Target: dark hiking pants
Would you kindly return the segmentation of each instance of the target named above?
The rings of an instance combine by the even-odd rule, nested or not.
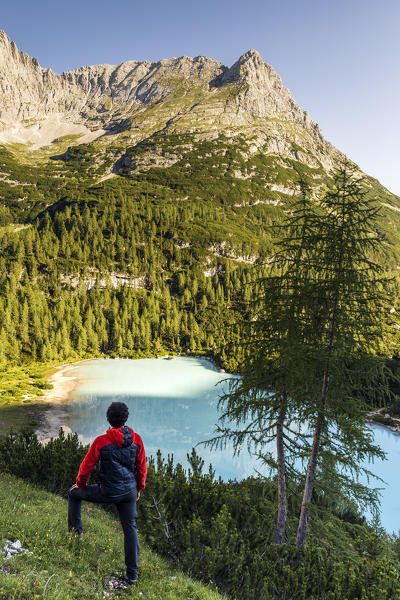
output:
[[[81,517],[81,504],[82,500],[97,503],[113,503],[116,505],[124,534],[124,543],[126,570],[127,576],[131,579],[137,579],[139,552],[139,545],[136,525],[137,511],[136,505],[137,499],[137,493],[136,489],[124,495],[117,498],[111,498],[103,495],[99,485],[88,485],[84,488],[75,488],[68,493],[68,529],[81,533],[83,529]]]

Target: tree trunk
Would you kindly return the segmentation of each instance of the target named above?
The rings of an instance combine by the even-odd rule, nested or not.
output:
[[[328,377],[326,371],[324,375],[322,394],[322,406],[317,418],[317,423],[314,432],[312,448],[308,465],[306,478],[298,526],[296,538],[296,545],[299,547],[304,545],[308,527],[308,506],[311,501],[315,477],[320,440],[324,419],[325,401],[328,384]]]
[[[283,399],[284,402],[280,411],[276,427],[277,454],[278,472],[278,506],[277,519],[274,542],[276,544],[281,544],[285,542],[287,538],[286,533],[287,500],[286,489],[286,470],[284,449],[283,436],[283,427],[287,406],[287,401],[286,392],[283,392]]]
[[[339,254],[336,272],[336,289],[333,301],[333,307],[329,330],[329,340],[327,350],[327,358],[323,378],[321,394],[320,407],[318,413],[317,422],[314,433],[310,457],[308,465],[305,485],[296,538],[296,545],[299,547],[304,545],[306,537],[308,525],[308,506],[311,500],[314,482],[321,435],[325,417],[326,399],[328,389],[330,361],[332,357],[336,332],[340,291],[340,280],[343,274],[343,250],[345,215],[345,197],[342,193],[341,221],[339,241]]]

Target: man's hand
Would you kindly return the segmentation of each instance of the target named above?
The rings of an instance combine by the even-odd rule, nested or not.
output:
[[[140,492],[138,492],[137,495],[137,501],[139,501],[140,497]]]
[[[71,491],[76,488],[78,488],[77,484],[76,483],[68,490]]]

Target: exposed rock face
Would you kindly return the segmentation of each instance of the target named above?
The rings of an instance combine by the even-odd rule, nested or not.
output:
[[[272,67],[264,62],[255,50],[248,51],[229,69],[217,61],[203,56],[194,58],[184,57],[162,60],[157,63],[129,61],[116,66],[106,65],[87,66],[57,75],[50,69],[42,69],[37,60],[18,50],[4,32],[0,30],[0,142],[17,141],[34,143],[38,146],[48,144],[57,136],[74,133],[87,134],[86,142],[108,131],[114,133],[134,127],[151,132],[167,127],[174,131],[194,131],[209,135],[213,132],[237,127],[258,128],[262,144],[269,137],[270,152],[289,152],[290,145],[285,138],[285,124],[290,123],[298,129],[304,145],[304,132],[308,150],[326,162],[333,149],[323,138],[318,126],[296,103]],[[157,107],[153,115],[145,112],[151,107]],[[296,132],[292,132],[291,139],[296,138]],[[135,141],[142,136],[138,131]]]
[[[293,99],[290,93],[283,85],[280,77],[269,64],[263,62],[259,53],[252,49],[240,57],[238,61],[229,69],[224,70],[223,74],[213,84],[222,86],[231,83],[244,83],[244,90],[239,93],[236,101],[238,106],[254,116],[263,117],[274,117],[297,122],[309,128],[314,128],[321,137],[319,126],[313,122],[307,112],[301,109]]]

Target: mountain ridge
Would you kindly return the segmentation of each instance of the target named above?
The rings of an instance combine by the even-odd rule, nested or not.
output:
[[[317,201],[332,184],[332,168],[341,164],[344,155],[324,139],[317,124],[297,104],[274,70],[252,49],[230,67],[205,57],[165,59],[156,63],[130,61],[117,66],[107,65],[84,67],[59,76],[16,48],[3,33],[0,45],[0,173],[0,361],[46,361],[99,355],[142,356],[164,352],[205,352],[236,373],[243,358],[236,332],[251,293],[250,283],[258,266],[267,273],[276,247],[277,228],[303,189],[309,190],[310,200]],[[382,208],[376,227],[377,234],[388,241],[376,259],[399,284],[400,254],[400,199],[383,188],[376,179],[365,177],[362,184]],[[393,354],[392,342],[388,341],[388,353]]]
[[[105,64],[86,66],[57,75],[50,69],[42,69],[37,59],[19,51],[15,43],[10,40],[5,32],[0,31],[0,143],[32,143],[37,148],[49,144],[60,134],[92,134],[90,141],[105,134],[118,133],[127,118],[133,119],[148,108],[170,100],[178,94],[181,98],[174,118],[182,119],[182,115],[191,113],[197,130],[203,130],[210,126],[233,127],[255,125],[258,119],[277,119],[285,123],[293,123],[309,133],[314,146],[323,145],[329,154],[332,150],[329,143],[324,140],[318,124],[297,104],[272,67],[262,61],[260,54],[254,50],[247,51],[230,67],[204,56],[163,59],[157,62],[143,61],[127,61],[114,66]],[[195,91],[197,96],[191,106],[182,106],[182,99],[193,97]],[[50,136],[43,135],[47,128]]]

